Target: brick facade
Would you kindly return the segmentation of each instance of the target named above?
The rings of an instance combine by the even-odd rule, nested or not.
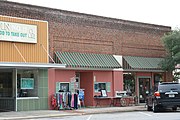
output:
[[[48,21],[49,25],[49,45],[50,55],[53,56],[53,51],[61,51],[89,53],[93,53],[108,54],[137,56],[156,57],[163,57],[165,54],[165,50],[162,43],[161,38],[165,33],[171,30],[171,27],[136,22],[118,19],[109,18],[105,17],[90,15],[79,13],[66,11],[55,9],[42,7],[23,4],[16,3],[5,1],[0,1],[0,15],[3,15],[17,17],[33,19],[42,20]]]
[[[124,20],[91,15],[61,10],[43,7],[23,4],[6,1],[0,1],[0,15],[40,20],[48,21],[48,26],[49,52],[52,57],[55,51],[77,52],[84,53],[108,54],[128,56],[160,57],[164,57],[166,53],[162,43],[161,38],[165,33],[171,31],[171,27],[158,25],[137,22]],[[93,106],[95,102],[93,98],[94,95],[98,95],[100,93],[95,93],[93,86],[95,81],[100,82],[111,82],[111,92],[107,93],[111,96],[114,96],[116,90],[120,91],[123,90],[123,71],[95,71],[91,70],[87,71],[80,70],[62,70],[50,69],[48,72],[48,88],[49,86],[48,95],[48,101],[50,106],[51,99],[51,95],[57,91],[55,91],[57,82],[66,82],[70,83],[71,78],[75,76],[76,72],[80,73],[81,79],[80,83],[82,88],[85,88],[85,102],[87,106]],[[138,95],[138,82],[140,77],[148,76],[148,78],[152,78],[151,81],[152,83],[154,73],[150,72],[142,71],[141,74],[137,74],[136,83],[136,95]],[[166,74],[164,79],[168,79],[168,74]],[[108,101],[106,105],[109,105]]]

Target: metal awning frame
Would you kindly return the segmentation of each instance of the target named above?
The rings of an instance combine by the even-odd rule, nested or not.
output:
[[[60,64],[46,63],[28,63],[14,62],[0,62],[0,68],[55,68],[59,69],[57,68],[61,69],[66,68],[66,65],[64,64]]]

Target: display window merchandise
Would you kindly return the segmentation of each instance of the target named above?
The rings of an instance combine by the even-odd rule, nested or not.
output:
[[[38,97],[38,87],[37,89],[38,83],[37,77],[38,75],[37,76],[38,71],[36,70],[17,70],[17,97]]]

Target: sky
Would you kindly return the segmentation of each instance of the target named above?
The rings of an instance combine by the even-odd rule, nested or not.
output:
[[[23,3],[35,5],[59,9],[64,10],[89,14],[107,17],[121,19],[140,22],[154,24],[168,26],[172,27],[172,29],[175,29],[180,28],[180,0],[46,0],[48,1],[42,0],[9,0],[7,1],[11,1]]]

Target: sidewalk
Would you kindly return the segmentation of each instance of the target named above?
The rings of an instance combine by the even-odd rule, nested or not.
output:
[[[96,114],[105,113],[122,112],[138,111],[142,111],[147,109],[143,106],[129,106],[127,107],[113,107],[97,108],[83,108],[76,110],[46,110],[30,111],[14,112],[0,112],[0,120],[9,120],[22,119],[39,118],[57,117],[66,116],[84,115],[89,114]]]

